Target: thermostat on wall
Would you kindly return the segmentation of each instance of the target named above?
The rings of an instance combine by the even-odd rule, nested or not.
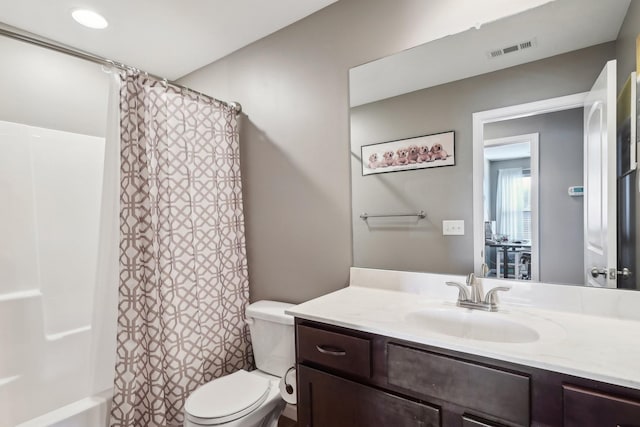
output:
[[[573,186],[568,188],[568,194],[571,196],[583,196],[584,194],[584,187],[582,186]]]

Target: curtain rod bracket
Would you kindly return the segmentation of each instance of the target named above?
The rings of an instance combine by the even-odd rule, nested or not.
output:
[[[241,114],[242,112],[242,106],[239,102],[233,101],[228,103],[228,106],[234,110],[237,114]]]

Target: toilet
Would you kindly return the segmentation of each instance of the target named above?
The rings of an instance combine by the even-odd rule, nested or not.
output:
[[[257,369],[252,371],[241,370],[214,380],[199,387],[188,398],[185,404],[185,427],[217,426],[226,427],[276,427],[279,418],[286,405],[280,394],[279,384],[281,379],[295,363],[293,317],[285,314],[284,310],[293,305],[274,301],[258,301],[248,306],[246,310],[247,321],[249,325],[255,361]]]

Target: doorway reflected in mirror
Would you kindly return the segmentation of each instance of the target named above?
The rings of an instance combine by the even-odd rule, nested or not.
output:
[[[532,216],[537,222],[537,205],[531,202],[532,175],[537,187],[537,170],[532,174],[531,155],[532,145],[537,152],[539,135],[537,134],[519,135],[485,141],[484,156],[485,160],[484,179],[484,198],[485,228],[489,228],[490,233],[485,232],[485,262],[488,267],[487,277],[508,278],[522,280],[532,280]],[[537,264],[535,270],[537,278]]]

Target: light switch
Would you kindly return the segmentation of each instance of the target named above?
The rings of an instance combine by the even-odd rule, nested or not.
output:
[[[443,226],[443,235],[464,235],[464,220],[445,220],[442,222]]]

